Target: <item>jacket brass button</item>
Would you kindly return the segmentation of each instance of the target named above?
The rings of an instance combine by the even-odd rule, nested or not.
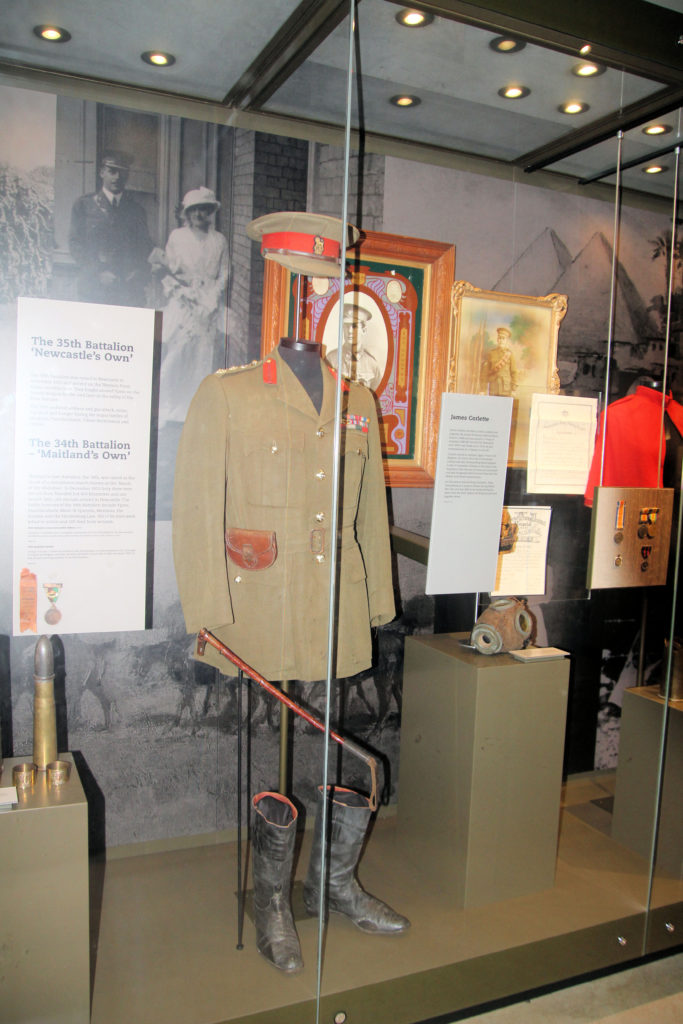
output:
[[[242,577],[241,575],[238,575],[234,577],[234,582],[237,583],[241,583],[243,578]]]
[[[315,518],[317,522],[323,522],[325,518],[325,513],[323,512],[320,512],[316,513]]]
[[[318,438],[322,438],[326,435],[324,429],[320,428],[316,431],[316,435]]]
[[[320,480],[324,480],[326,476],[326,475],[325,471],[321,469],[315,474],[316,478]]]
[[[273,454],[277,453],[279,449],[277,444],[273,443],[271,447],[271,451]]]
[[[315,556],[318,563],[321,563],[325,561],[325,555],[323,554],[319,554]]]

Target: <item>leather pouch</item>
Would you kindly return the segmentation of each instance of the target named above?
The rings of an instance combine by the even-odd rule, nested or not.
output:
[[[232,562],[244,569],[252,571],[267,569],[273,565],[277,557],[277,546],[276,535],[274,531],[262,531],[239,528],[228,528],[225,534],[226,551]]]

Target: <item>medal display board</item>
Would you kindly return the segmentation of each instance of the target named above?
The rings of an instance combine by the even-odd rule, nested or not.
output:
[[[662,585],[666,583],[673,507],[673,488],[596,487],[592,516],[587,579],[587,588],[592,589]]]

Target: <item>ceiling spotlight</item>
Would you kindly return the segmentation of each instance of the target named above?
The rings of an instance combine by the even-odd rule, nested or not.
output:
[[[660,123],[650,125],[642,129],[642,132],[647,135],[654,136],[662,135],[670,133],[672,130],[672,126],[668,124]]]
[[[525,48],[526,42],[507,36],[497,36],[489,41],[489,47],[496,52],[508,54],[518,52]]]
[[[591,53],[592,49],[591,44],[584,44],[579,51],[580,56],[586,56]]]
[[[171,54],[156,50],[152,50],[141,53],[141,58],[144,62],[157,67],[167,67],[173,65],[175,62],[175,57]]]
[[[526,87],[517,85],[510,85],[510,86],[502,88],[498,90],[498,95],[507,99],[518,99],[527,97],[530,93],[530,89]]]
[[[417,27],[425,27],[433,22],[435,15],[412,9],[403,9],[395,15],[396,20],[404,27],[414,28]]]
[[[592,77],[603,74],[606,70],[605,67],[593,62],[584,62],[572,66],[572,74],[579,77]]]
[[[589,106],[588,104],[576,101],[571,101],[557,107],[559,111],[565,114],[574,115],[589,111]]]
[[[663,172],[669,168],[663,165],[650,165],[642,169],[645,174],[658,174]]]
[[[71,38],[70,33],[64,29],[54,25],[39,25],[34,27],[33,31],[36,36],[46,41],[55,42],[68,42]]]
[[[396,95],[391,97],[389,102],[393,105],[404,108],[420,105],[421,101],[419,97],[412,95],[402,94],[400,95]]]

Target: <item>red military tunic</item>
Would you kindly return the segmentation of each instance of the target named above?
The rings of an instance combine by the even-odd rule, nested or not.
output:
[[[605,486],[644,487],[663,487],[663,470],[665,450],[665,440],[663,435],[662,394],[651,388],[638,386],[635,393],[618,400],[608,406],[605,448],[604,474],[601,482],[600,475],[602,456],[602,432],[604,425],[604,413],[597,433],[593,458],[589,473],[584,500],[585,505],[592,507],[594,487],[600,484]],[[669,395],[664,397],[665,409],[677,430],[683,434],[683,407]]]

